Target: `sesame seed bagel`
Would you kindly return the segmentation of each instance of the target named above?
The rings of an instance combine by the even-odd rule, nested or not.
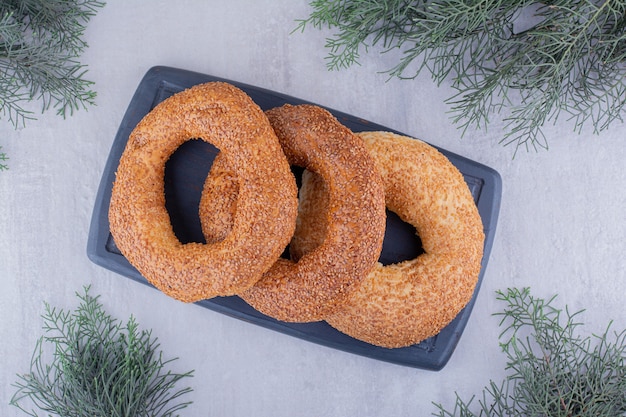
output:
[[[286,105],[266,112],[290,164],[304,167],[317,173],[328,188],[328,209],[325,213],[325,234],[318,246],[296,260],[279,259],[254,286],[238,295],[258,311],[279,320],[290,322],[306,322],[319,321],[342,306],[347,297],[358,288],[361,282],[373,268],[380,254],[385,228],[385,206],[382,180],[361,139],[337,121],[328,111],[313,105]],[[224,218],[234,215],[239,209],[239,198],[234,205],[232,201],[233,182],[228,168],[219,154],[205,183],[200,206],[201,222],[207,239],[221,238],[220,229]]]
[[[211,82],[190,88],[163,101],[144,117],[131,133],[117,169],[109,210],[110,229],[116,244],[124,256],[149,282],[169,296],[187,302],[239,293],[254,285],[281,254],[293,234],[297,212],[297,189],[294,177],[276,136],[262,110],[240,89],[224,82]],[[199,138],[216,146],[237,175],[240,184],[236,211],[230,233],[218,242],[182,244],[175,236],[165,204],[164,177],[166,162],[179,146],[189,140]]]
[[[462,175],[443,154],[424,142],[387,132],[366,132],[359,133],[383,178],[387,208],[395,213],[404,221],[414,226],[422,242],[424,253],[414,259],[384,266],[379,263],[356,291],[351,294],[339,310],[325,318],[330,325],[348,335],[374,345],[390,348],[404,347],[415,344],[438,333],[458,314],[471,298],[480,272],[484,241],[482,223],[476,206]],[[328,209],[326,205],[325,189],[316,175],[304,175],[300,195],[299,215],[314,224],[323,224],[324,211]],[[312,250],[323,237],[322,228],[296,229],[296,234],[307,232],[306,240],[293,239],[290,247],[300,255]]]

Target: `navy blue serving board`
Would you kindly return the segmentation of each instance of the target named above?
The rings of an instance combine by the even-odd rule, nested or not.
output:
[[[236,296],[215,298],[198,302],[200,306],[252,323],[312,342],[360,355],[401,365],[430,370],[440,370],[445,366],[455,349],[469,318],[484,275],[493,242],[499,212],[502,186],[499,174],[491,168],[439,148],[463,174],[476,203],[483,222],[486,238],[481,271],[473,298],[454,320],[437,335],[413,346],[393,349],[377,347],[354,339],[337,331],[324,322],[308,323],[285,323],[263,315]],[[264,110],[287,104],[300,104],[309,102],[272,91],[209,75],[163,66],[157,66],[150,69],[141,81],[124,116],[109,154],[95,202],[88,240],[87,255],[95,264],[152,287],[150,283],[121,255],[110,234],[108,215],[112,186],[119,160],[131,132],[139,121],[157,104],[173,94],[197,84],[213,81],[223,81],[231,83],[244,91]],[[179,148],[166,164],[165,187],[167,206],[175,233],[182,242],[203,241],[198,213],[198,206],[203,184],[217,150],[203,141],[191,140]],[[414,229],[402,222],[393,213],[389,213],[381,261],[386,264],[417,256],[421,250],[419,239],[415,237]],[[381,130],[399,132],[332,109],[328,109],[344,125],[356,132]]]

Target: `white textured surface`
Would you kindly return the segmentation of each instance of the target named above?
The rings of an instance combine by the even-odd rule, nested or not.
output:
[[[0,416],[20,415],[8,404],[16,372],[26,372],[40,328],[44,301],[66,309],[76,305],[75,291],[90,283],[110,313],[124,320],[133,313],[142,327],[153,329],[167,355],[181,357],[175,364],[179,370],[195,369],[193,403],[182,415],[201,416],[409,416],[428,415],[435,410],[431,402],[453,403],[455,390],[467,399],[491,380],[501,380],[504,360],[498,349],[495,290],[513,286],[530,286],[538,297],[559,294],[558,300],[576,309],[587,308],[583,318],[589,330],[602,331],[611,318],[619,329],[626,327],[623,299],[626,292],[626,216],[625,125],[617,125],[600,136],[573,134],[567,123],[549,127],[550,151],[511,156],[511,150],[496,144],[501,133],[496,125],[487,132],[470,132],[462,139],[446,117],[446,87],[437,88],[425,77],[412,81],[389,80],[376,72],[390,66],[392,56],[363,56],[362,65],[338,73],[325,70],[324,33],[314,30],[292,33],[296,19],[308,16],[307,0],[170,1],[110,0],[89,25],[86,35],[90,48],[83,57],[98,93],[97,106],[64,120],[50,113],[16,132],[6,123],[0,123],[0,146],[10,157],[10,171],[0,173],[0,362]],[[167,65],[225,77],[306,99],[392,127],[493,167],[502,175],[504,189],[498,230],[484,284],[466,331],[448,365],[440,372],[423,371],[385,363],[329,349],[222,316],[199,307],[176,302],[151,289],[96,266],[87,259],[85,249],[91,213],[102,170],[120,121],[140,78],[153,65]]]

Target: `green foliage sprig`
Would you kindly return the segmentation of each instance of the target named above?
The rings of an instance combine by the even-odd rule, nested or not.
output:
[[[582,325],[576,320],[581,311],[572,313],[566,308],[564,312],[553,306],[554,297],[546,301],[532,296],[526,288],[498,292],[498,299],[508,304],[502,313],[500,345],[507,358],[507,369],[510,373],[500,385],[492,381],[489,386],[485,387],[476,412],[472,411],[473,398],[466,402],[457,396],[455,407],[451,412],[438,403],[439,417],[461,416],[554,417],[617,417],[626,416],[626,331],[612,332],[609,325],[602,334],[584,337],[575,332]]]
[[[87,45],[83,38],[87,23],[105,3],[98,0],[2,0],[0,4],[0,116],[10,122],[16,127],[25,125],[26,121],[36,118],[33,112],[27,108],[26,103],[38,100],[42,105],[42,112],[54,108],[57,114],[65,117],[77,110],[94,104],[96,94],[92,89],[93,82],[86,79],[86,66],[78,62]],[[5,164],[2,169],[8,169]]]
[[[299,22],[298,28],[303,30],[309,25],[317,28],[328,27],[337,30],[327,41],[329,69],[339,69],[358,63],[361,51],[380,44],[384,50],[400,50],[402,54],[397,64],[388,70],[389,74],[401,78],[413,78],[426,70],[438,84],[448,79],[456,93],[448,99],[453,121],[464,131],[471,127],[482,129],[489,125],[493,116],[499,116],[505,124],[505,134],[500,142],[530,149],[549,148],[542,129],[547,122],[555,122],[562,113],[573,122],[574,130],[580,132],[585,123],[591,123],[595,132],[600,132],[617,120],[622,121],[626,108],[626,2],[622,0],[557,0],[538,2],[534,0],[443,0],[421,1],[399,0],[314,0],[310,3],[313,9],[309,17]]]
[[[2,162],[8,161],[6,160],[10,159],[8,157],[5,153],[0,153],[0,171],[9,169],[8,168],[8,166]],[[0,148],[1,149],[2,149],[1,145]]]
[[[3,115],[16,125],[23,124],[26,119],[33,119],[33,114],[22,106],[26,101],[37,100],[42,101],[42,111],[54,107],[59,115],[64,116],[94,103],[95,93],[90,89],[93,83],[85,79],[86,67],[77,60],[87,46],[82,37],[89,20],[104,3],[96,0],[12,0],[3,2],[0,6],[0,108]]]
[[[124,325],[105,312],[97,297],[92,297],[86,288],[83,294],[77,294],[81,302],[74,312],[58,310],[45,303],[44,328],[45,334],[38,340],[31,362],[30,373],[18,375],[17,390],[10,402],[29,415],[37,416],[37,411],[24,408],[23,400],[30,399],[33,404],[48,415],[68,416],[137,417],[168,417],[187,406],[191,402],[180,402],[180,397],[192,391],[188,388],[175,390],[176,385],[184,378],[192,376],[192,371],[180,374],[164,370],[174,359],[164,360],[157,341],[149,331],[139,329],[133,316]],[[53,347],[52,361],[45,364],[46,347]]]

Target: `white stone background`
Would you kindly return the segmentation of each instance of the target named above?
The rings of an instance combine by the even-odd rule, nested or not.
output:
[[[292,33],[298,19],[305,18],[310,10],[307,0],[122,1],[111,0],[90,23],[84,37],[90,45],[82,59],[98,93],[97,105],[64,120],[50,112],[39,116],[39,120],[15,131],[7,122],[0,123],[0,146],[10,157],[10,170],[0,173],[0,405],[1,416],[21,415],[8,404],[17,372],[26,372],[41,327],[45,301],[62,308],[72,308],[78,303],[74,293],[89,284],[111,314],[124,320],[133,314],[143,328],[153,329],[166,355],[180,357],[173,365],[179,371],[194,369],[192,404],[181,415],[198,416],[420,416],[435,412],[432,401],[452,406],[455,392],[468,399],[490,381],[503,379],[505,360],[498,346],[498,319],[492,316],[502,306],[494,297],[497,289],[530,286],[535,296],[548,297],[558,293],[558,305],[568,304],[573,310],[586,308],[583,318],[587,331],[601,332],[612,318],[619,329],[626,327],[623,298],[626,289],[625,270],[626,145],[623,123],[597,136],[586,130],[579,136],[565,120],[546,128],[550,151],[522,152],[512,159],[512,149],[498,145],[502,126],[492,125],[488,132],[470,130],[463,138],[447,117],[449,89],[435,86],[426,75],[412,81],[389,80],[380,72],[393,64],[394,55],[363,55],[360,66],[330,73],[324,65],[326,32],[313,29]],[[395,365],[326,348],[171,299],[154,290],[90,263],[86,255],[86,243],[94,200],[109,149],[131,97],[144,73],[153,65],[166,65],[229,78],[309,100],[388,126],[490,166],[501,174],[503,182],[502,204],[494,247],[474,311],[452,359],[442,371],[432,372]]]

